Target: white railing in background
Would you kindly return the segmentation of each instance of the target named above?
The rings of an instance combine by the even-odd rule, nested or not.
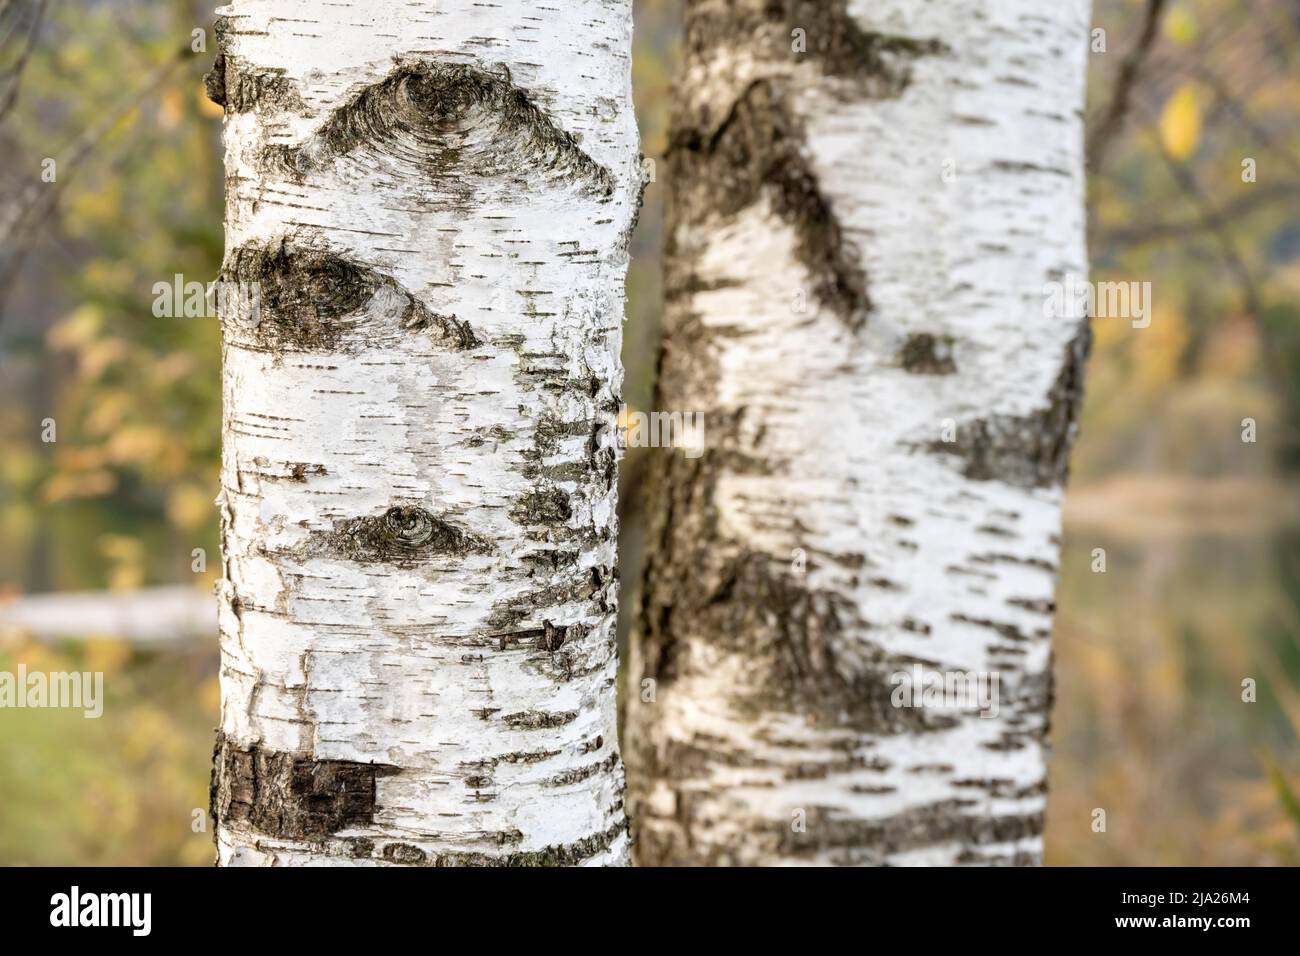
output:
[[[171,586],[128,591],[63,592],[19,596],[11,599],[0,599],[0,632],[16,630],[42,640],[112,637],[138,644],[160,644],[199,639],[217,640],[216,599],[212,594],[193,587]]]

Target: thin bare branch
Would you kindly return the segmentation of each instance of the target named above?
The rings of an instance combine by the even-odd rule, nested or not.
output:
[[[1089,133],[1087,163],[1089,169],[1094,172],[1100,169],[1107,150],[1120,131],[1129,108],[1131,95],[1142,68],[1143,63],[1157,36],[1158,28],[1167,0],[1148,0],[1142,32],[1137,43],[1121,65],[1109,107],[1095,129]]]
[[[0,81],[8,85],[0,94],[0,120],[1,122],[16,103],[23,72],[34,48],[44,16],[47,0],[38,0],[19,54],[13,64],[0,70]],[[0,19],[10,12],[12,4],[7,2],[0,12]]]
[[[1094,238],[1100,247],[1118,245],[1129,246],[1175,239],[1185,239],[1189,234],[1209,229],[1220,229],[1228,227],[1240,219],[1281,199],[1300,197],[1300,180],[1255,187],[1216,208],[1192,217],[1122,226],[1101,227]]]
[[[1210,231],[1219,246],[1222,257],[1235,278],[1242,292],[1244,308],[1253,319],[1260,315],[1260,300],[1256,284],[1242,256],[1226,222],[1214,222],[1214,211],[1191,170],[1186,164],[1174,158],[1164,147],[1155,131],[1148,128],[1147,133],[1176,183],[1196,208],[1203,227]]]

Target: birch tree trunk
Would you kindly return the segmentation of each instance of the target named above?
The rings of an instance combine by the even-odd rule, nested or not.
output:
[[[625,731],[637,859],[641,864],[899,864],[1028,863],[1040,861],[1050,683],[1050,641],[1062,490],[1089,340],[1086,320],[1045,318],[1045,283],[1085,276],[1081,110],[1089,12],[1088,0],[687,0],[686,39],[670,148],[667,307],[657,408],[707,413],[707,453],[695,460],[660,452],[657,514],[639,608]],[[931,673],[980,676],[999,691],[995,708],[897,706],[898,675],[919,665]]]
[[[458,0],[239,0],[219,10],[220,56],[207,84],[225,110],[227,201],[224,329],[224,445],[221,498],[224,580],[219,587],[223,702],[212,777],[219,864],[622,864],[629,855],[615,719],[616,414],[622,381],[619,357],[628,240],[642,186],[630,90],[631,0],[475,3]]]

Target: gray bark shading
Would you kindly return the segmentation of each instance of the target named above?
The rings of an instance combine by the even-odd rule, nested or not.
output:
[[[670,144],[670,173],[676,186],[674,200],[682,207],[698,207],[682,215],[702,218],[710,211],[727,217],[757,202],[762,192],[769,196],[778,215],[798,229],[800,258],[814,278],[812,293],[856,329],[864,322],[870,306],[866,290],[866,279],[855,251],[846,242],[830,204],[818,188],[817,179],[802,154],[802,134],[795,119],[783,103],[781,85],[765,81],[752,84],[715,129],[707,130],[694,126],[677,126]]]
[[[694,4],[688,13],[685,29],[687,55],[702,58],[716,55],[718,48],[733,45],[737,36],[744,36],[756,51],[772,61],[788,60],[794,55],[807,55],[824,75],[851,79],[860,84],[863,92],[875,99],[900,96],[910,81],[909,63],[918,57],[944,53],[948,47],[938,38],[917,39],[866,30],[848,13],[848,0],[741,0],[725,4]],[[794,50],[795,30],[800,30],[805,50]]]

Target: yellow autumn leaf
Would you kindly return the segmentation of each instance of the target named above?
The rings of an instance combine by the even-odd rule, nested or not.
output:
[[[1160,118],[1159,131],[1163,147],[1175,159],[1182,160],[1191,155],[1199,141],[1201,121],[1199,105],[1194,87],[1190,84],[1183,84],[1167,102]]]
[[[56,350],[73,350],[95,339],[103,325],[104,315],[100,307],[90,304],[83,304],[52,327],[46,334],[46,341],[50,348]]]
[[[179,125],[183,117],[183,100],[180,91],[174,88],[167,88],[162,91],[159,97],[158,120],[160,126],[166,130],[173,130]]]
[[[44,483],[43,492],[46,502],[51,503],[107,495],[114,491],[117,485],[116,477],[104,469],[90,472],[70,473],[55,473]]]
[[[85,669],[91,672],[102,672],[109,675],[117,674],[132,657],[131,645],[123,639],[107,636],[88,635],[83,642]]]
[[[182,484],[170,493],[167,504],[167,515],[174,526],[187,531],[202,527],[211,520],[215,520],[216,510],[213,504],[214,492],[210,489],[190,484]]]
[[[169,437],[163,429],[153,425],[136,423],[124,425],[114,432],[107,441],[107,447],[110,460],[117,464],[147,463],[157,459],[169,442]]]
[[[1186,46],[1192,43],[1196,38],[1198,31],[1198,25],[1193,15],[1186,7],[1178,6],[1173,9],[1164,20],[1163,29],[1165,35],[1178,44]]]
[[[200,114],[206,117],[215,118],[220,118],[224,117],[224,108],[211,100],[207,94],[206,87],[201,81],[197,89],[197,101]]]

